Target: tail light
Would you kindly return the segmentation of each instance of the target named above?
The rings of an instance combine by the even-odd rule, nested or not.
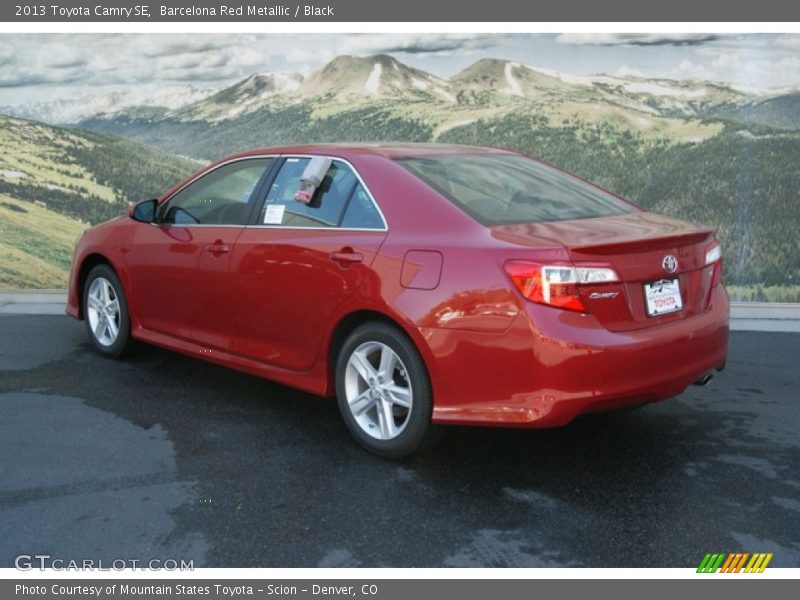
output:
[[[505,269],[515,285],[525,298],[537,303],[586,313],[586,308],[579,294],[579,288],[586,285],[610,283],[620,281],[616,271],[609,266],[577,266],[573,264],[542,264],[526,261],[510,261],[505,264]]]
[[[705,264],[706,266],[710,265],[714,265],[712,276],[711,287],[715,287],[721,282],[722,268],[721,246],[719,242],[715,241],[706,251]]]

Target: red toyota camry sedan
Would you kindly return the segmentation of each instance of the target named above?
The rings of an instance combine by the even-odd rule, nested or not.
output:
[[[120,358],[136,339],[263,377],[322,396],[335,396],[348,430],[364,447],[384,457],[404,457],[428,445],[442,424],[527,427],[561,426],[580,414],[642,404],[674,396],[693,383],[704,383],[726,363],[729,303],[721,278],[721,248],[711,229],[654,214],[559,169],[514,152],[476,147],[436,145],[312,145],[255,150],[238,154],[207,167],[158,198],[134,205],[127,216],[91,228],[79,241],[74,255],[67,313],[85,321],[89,337],[100,353]]]

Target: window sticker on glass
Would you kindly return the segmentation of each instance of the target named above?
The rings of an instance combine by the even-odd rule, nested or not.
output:
[[[286,206],[282,204],[273,204],[267,206],[264,216],[263,224],[282,224]]]

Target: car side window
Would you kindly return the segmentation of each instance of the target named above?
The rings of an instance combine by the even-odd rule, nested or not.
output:
[[[259,224],[292,227],[337,227],[356,183],[357,179],[351,168],[341,161],[333,161],[324,179],[308,204],[297,201],[294,197],[299,188],[300,179],[310,159],[306,158],[287,158],[274,180],[267,195],[259,220]]]
[[[384,225],[383,221],[376,207],[363,186],[359,182],[354,190],[341,223],[341,227],[361,229],[383,229]]]
[[[269,158],[258,158],[241,160],[224,165],[204,175],[174,195],[160,212],[160,222],[165,224],[186,225],[245,225],[250,213],[250,203],[253,192],[261,177],[273,159]]]

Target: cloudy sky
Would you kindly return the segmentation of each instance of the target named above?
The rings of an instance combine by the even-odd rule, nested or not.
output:
[[[386,52],[411,65],[447,78],[481,57],[504,58],[575,74],[638,75],[681,79],[696,78],[725,82],[755,91],[800,85],[800,35],[610,34],[594,34],[315,34],[311,35],[249,34],[19,34],[0,34],[0,106],[83,97],[119,89],[147,96],[180,85],[191,84],[198,87],[220,87],[257,72],[282,71],[310,72],[339,54],[365,55]]]

